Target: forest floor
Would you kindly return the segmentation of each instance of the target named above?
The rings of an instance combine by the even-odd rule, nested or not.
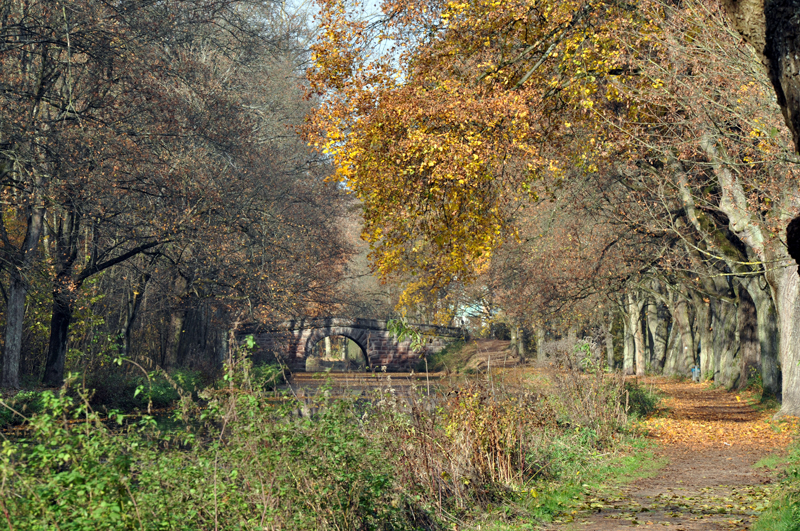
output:
[[[772,420],[773,411],[759,410],[755,396],[712,388],[709,384],[673,381],[659,378],[640,382],[658,387],[664,395],[661,412],[642,423],[651,438],[657,442],[656,458],[666,462],[653,475],[624,484],[591,487],[584,513],[578,512],[571,523],[551,523],[546,529],[606,531],[622,530],[634,528],[671,529],[679,531],[748,530],[777,487],[775,469],[769,465],[780,461],[770,456],[781,455],[791,441],[791,434],[796,433],[797,419]]]

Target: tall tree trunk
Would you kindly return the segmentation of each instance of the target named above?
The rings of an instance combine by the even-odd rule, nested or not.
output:
[[[8,293],[8,298],[6,312],[6,321],[5,349],[3,362],[2,387],[14,389],[19,389],[19,370],[22,339],[27,288],[27,284],[16,270],[12,270]]]
[[[632,315],[630,303],[626,300],[626,310],[624,315],[623,332],[623,365],[622,370],[625,375],[631,375],[635,373],[635,354],[636,350],[635,345],[636,326],[637,326],[636,316]]]
[[[789,415],[794,416],[800,416],[800,370],[798,370],[798,360],[800,360],[800,290],[798,285],[797,264],[776,272],[775,278],[777,298],[776,302],[780,335],[780,359],[782,375],[782,407],[777,416]]]
[[[797,74],[800,69],[800,20],[797,16],[800,4],[797,0],[722,0],[722,5],[726,10],[733,25],[746,41],[752,45],[765,67],[775,90],[776,97],[787,125],[792,133],[796,151],[800,152],[800,81]]]
[[[517,347],[517,353],[520,359],[520,360],[524,361],[526,357],[526,353],[525,342],[526,337],[525,328],[515,325],[516,335],[517,341],[516,345]]]
[[[694,362],[696,350],[695,340],[693,334],[692,318],[689,302],[685,296],[681,296],[674,304],[672,313],[674,318],[674,323],[677,328],[680,339],[680,349],[675,352],[675,358],[670,368],[670,374],[688,375]]]
[[[731,389],[738,381],[739,373],[739,345],[737,341],[737,305],[721,300],[713,300],[712,304],[713,316],[713,334],[715,365],[715,383]]]
[[[654,290],[660,294],[660,298],[652,298],[647,307],[647,320],[648,326],[652,340],[652,356],[651,363],[652,371],[658,374],[662,373],[666,359],[670,330],[670,315],[667,307],[663,300],[663,289],[659,283],[654,282]]]
[[[80,217],[74,208],[66,208],[65,212],[58,217],[55,238],[56,249],[53,255],[55,263],[56,274],[54,279],[52,312],[48,348],[43,383],[48,386],[55,387],[62,385],[68,342],[68,332],[71,321],[74,301],[81,287],[82,281],[74,281],[71,274],[78,255],[78,244],[80,233]]]
[[[509,348],[511,351],[515,351],[518,349],[519,335],[519,327],[515,324],[509,324],[509,335],[510,337]]]
[[[603,329],[606,351],[606,362],[609,368],[613,370],[615,365],[614,360],[614,340],[612,332],[614,313],[610,310],[608,310],[606,319],[603,323]]]
[[[625,352],[623,363],[623,370],[626,375],[630,375],[635,374],[642,377],[645,373],[645,348],[641,317],[643,302],[637,301],[633,294],[626,293]]]
[[[43,385],[51,387],[57,387],[62,385],[68,344],[68,333],[73,311],[74,291],[68,288],[62,289],[57,288],[53,294],[53,304],[47,357]]]
[[[535,329],[536,341],[537,356],[537,360],[539,363],[543,363],[546,361],[546,357],[544,349],[545,333],[544,327],[541,325],[537,325]]]
[[[166,352],[162,364],[164,368],[172,368],[178,366],[179,358],[179,351],[181,342],[181,338],[184,332],[184,325],[186,318],[186,311],[180,308],[171,310],[169,320],[169,331],[166,344]]]
[[[698,334],[699,348],[699,362],[700,376],[701,380],[713,377],[714,371],[714,355],[713,332],[713,313],[710,301],[699,296],[695,307],[697,311],[696,317]]]
[[[738,388],[744,388],[750,378],[758,374],[758,368],[760,356],[760,348],[758,336],[758,326],[756,306],[745,287],[741,286],[739,290],[739,303],[737,319],[738,325],[738,341],[740,345],[740,376],[738,384]]]
[[[644,377],[646,369],[646,355],[643,329],[644,325],[641,318],[642,317],[643,301],[636,299],[633,295],[629,294],[629,302],[631,305],[631,311],[633,318],[631,325],[634,329],[635,365],[635,375]]]
[[[151,275],[145,272],[139,279],[132,288],[128,290],[125,311],[120,328],[119,337],[119,353],[124,356],[129,356],[131,351],[131,337],[133,324],[135,321],[144,298],[144,294]]]
[[[2,387],[15,389],[19,388],[19,372],[24,322],[25,307],[28,285],[26,278],[35,260],[40,238],[43,230],[45,210],[39,206],[31,209],[27,217],[27,223],[26,234],[21,247],[12,258],[8,268],[10,279],[6,315],[5,342],[3,360]],[[5,227],[5,220],[0,214],[0,234],[5,245],[10,244]]]
[[[744,284],[755,305],[760,356],[760,369],[763,388],[765,393],[771,396],[779,396],[781,392],[781,382],[779,376],[778,362],[780,354],[780,335],[778,327],[777,313],[770,287],[763,277],[751,277]]]
[[[661,374],[674,374],[675,361],[677,356],[677,350],[681,348],[679,335],[677,330],[678,330],[673,321],[672,326],[669,327],[669,332],[665,352],[664,360],[661,371]]]
[[[782,369],[782,407],[777,415],[800,415],[800,376],[797,365],[800,360],[800,327],[800,294],[798,290],[797,263],[789,267],[765,270],[764,277],[768,282],[775,306],[779,343],[779,358]],[[722,193],[720,208],[729,217],[729,227],[749,248],[764,263],[781,263],[789,257],[787,251],[778,238],[768,238],[758,220],[753,217],[745,190],[735,173],[725,164],[711,136],[704,136],[701,144],[713,162]],[[781,198],[784,203],[781,220],[788,221],[797,209],[796,193],[792,188]],[[758,7],[758,2],[727,2],[726,6],[733,16],[738,6]],[[762,342],[762,371],[769,354]],[[757,312],[762,309],[754,289],[749,292],[756,302]],[[742,20],[733,20],[741,34],[745,34],[740,24]],[[799,23],[793,15],[786,23],[790,25]],[[787,117],[787,124],[792,128],[793,121]],[[758,317],[761,326],[763,317]],[[793,130],[796,141],[798,134]],[[763,333],[760,325],[759,336]],[[776,6],[782,2],[773,2]]]

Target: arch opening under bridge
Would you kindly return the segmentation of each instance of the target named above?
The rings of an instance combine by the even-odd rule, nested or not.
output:
[[[257,346],[253,354],[254,363],[281,362],[293,372],[306,372],[317,370],[313,360],[315,346],[326,337],[343,336],[353,341],[364,353],[364,369],[384,367],[388,371],[394,372],[412,370],[421,358],[438,352],[451,342],[466,339],[466,330],[459,328],[424,325],[411,325],[422,333],[425,339],[423,348],[419,351],[411,349],[410,338],[399,342],[388,332],[386,320],[325,318],[284,321],[280,323],[250,323],[242,326],[235,332],[239,343],[252,334]]]

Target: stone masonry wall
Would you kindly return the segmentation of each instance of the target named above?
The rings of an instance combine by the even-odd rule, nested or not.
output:
[[[407,371],[414,367],[419,360],[421,354],[429,355],[441,351],[448,343],[466,337],[462,329],[421,325],[416,327],[425,335],[426,343],[421,353],[412,352],[409,339],[399,342],[387,331],[385,321],[362,319],[333,319],[323,319],[288,321],[274,325],[250,324],[243,326],[235,333],[240,340],[251,334],[257,345],[253,355],[254,362],[280,362],[287,365],[292,372],[302,372],[306,370],[306,363],[312,352],[315,344],[326,337],[339,335],[347,337],[359,345],[366,355],[368,368],[376,369],[385,366],[387,371]]]

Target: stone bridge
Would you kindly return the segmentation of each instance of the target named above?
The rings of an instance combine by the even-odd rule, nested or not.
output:
[[[279,362],[287,366],[293,372],[315,371],[328,367],[348,370],[348,365],[324,364],[314,354],[314,346],[326,337],[343,336],[353,341],[360,350],[360,362],[349,365],[350,369],[378,369],[385,366],[387,371],[406,371],[414,368],[423,355],[427,356],[441,351],[447,344],[466,337],[464,329],[423,325],[410,325],[423,334],[424,345],[420,353],[412,351],[409,339],[399,342],[387,331],[387,321],[368,319],[321,318],[317,319],[291,320],[271,325],[252,323],[241,326],[235,333],[240,342],[247,336],[252,335],[257,345],[252,357],[255,363]]]

